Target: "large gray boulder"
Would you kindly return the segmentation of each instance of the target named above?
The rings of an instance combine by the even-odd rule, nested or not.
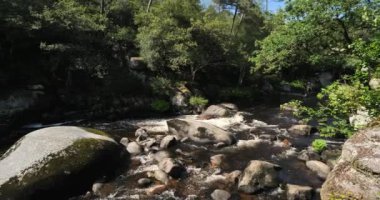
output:
[[[234,115],[237,111],[238,110],[236,105],[229,103],[222,103],[224,104],[213,105],[209,106],[200,116],[200,118],[211,118],[226,117],[230,117]]]
[[[379,177],[380,171],[380,127],[374,127],[358,132],[343,144],[342,154],[338,161],[337,165],[334,168],[323,185],[321,191],[321,196],[322,200],[334,199],[334,197],[344,196],[347,199],[378,199],[380,190],[380,181]]]
[[[35,199],[64,198],[81,192],[85,189],[90,188],[92,183],[101,176],[112,170],[110,166],[114,167],[118,159],[120,159],[120,149],[117,143],[103,132],[91,129],[67,126],[53,127],[41,129],[30,133],[25,136],[18,141],[0,158],[0,199]]]
[[[236,141],[232,133],[226,131],[218,127],[204,122],[193,120],[184,120],[175,119],[169,120],[167,122],[169,133],[177,135],[181,137],[187,137],[195,142],[202,143],[210,143],[214,144],[223,143],[226,145],[230,145],[235,143]]]
[[[280,168],[279,166],[265,161],[256,160],[252,160],[245,169],[238,184],[238,190],[245,193],[251,194],[263,189],[276,187],[279,185],[278,172]]]

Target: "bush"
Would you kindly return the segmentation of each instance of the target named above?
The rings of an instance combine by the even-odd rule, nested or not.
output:
[[[153,94],[155,94],[165,96],[169,96],[172,90],[172,82],[168,79],[161,77],[156,77],[151,80],[150,85],[152,89]]]
[[[161,113],[165,112],[169,110],[170,106],[169,102],[168,102],[164,100],[156,100],[151,103],[151,106],[154,111],[161,112]]]
[[[208,104],[208,100],[200,96],[192,96],[189,101],[190,105],[195,106],[204,106]]]
[[[249,88],[243,88],[234,87],[230,88],[226,88],[221,90],[220,95],[223,100],[237,100],[248,99],[254,96],[254,91],[253,91]]]
[[[326,149],[327,147],[327,142],[325,140],[321,139],[317,139],[312,142],[312,147],[315,152],[320,153]]]

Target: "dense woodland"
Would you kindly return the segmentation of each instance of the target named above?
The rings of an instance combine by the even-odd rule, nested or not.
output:
[[[192,108],[198,108],[210,102],[237,101],[254,102],[265,94],[279,92],[286,86],[297,92],[311,94],[318,93],[319,104],[313,108],[303,107],[301,101],[292,101],[289,106],[298,106],[299,115],[306,119],[316,119],[320,121],[322,134],[350,136],[355,128],[349,124],[348,117],[363,109],[372,119],[378,117],[380,110],[380,93],[378,89],[380,74],[380,0],[288,0],[284,9],[272,14],[266,10],[263,2],[252,0],[214,0],[211,7],[202,7],[198,0],[36,0],[29,1],[15,0],[0,0],[0,80],[1,96],[6,96],[18,89],[33,85],[43,85],[45,93],[51,96],[54,106],[72,110],[88,109],[102,117],[102,112],[127,113],[122,108],[123,98],[146,99],[141,103],[145,109],[159,112],[174,111],[171,100],[178,92],[185,94]],[[317,75],[326,72],[332,74],[334,82],[325,88],[317,83]],[[374,86],[370,88],[371,79]],[[128,104],[128,99],[123,103]]]

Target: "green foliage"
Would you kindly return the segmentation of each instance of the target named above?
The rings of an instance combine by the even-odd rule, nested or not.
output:
[[[220,98],[224,100],[230,100],[228,101],[235,100],[245,100],[253,98],[255,98],[256,95],[254,90],[251,88],[230,87],[229,87],[227,88],[225,88],[220,91]]]
[[[166,112],[170,109],[170,105],[169,102],[168,102],[164,100],[155,100],[151,103],[151,107],[153,110],[161,113]]]
[[[312,143],[312,147],[315,152],[320,153],[326,149],[327,147],[327,142],[325,140],[321,139],[315,139]]]
[[[199,96],[192,96],[189,101],[190,105],[195,106],[206,106],[208,104],[208,100],[203,97]]]
[[[154,77],[156,78],[152,78],[151,82],[150,80],[150,85],[154,94],[165,96],[169,96],[172,90],[173,90],[172,85],[172,84],[171,80],[167,79],[163,77]]]

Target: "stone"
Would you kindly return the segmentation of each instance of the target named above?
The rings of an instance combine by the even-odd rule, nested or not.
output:
[[[169,133],[174,134],[180,137],[189,137],[193,141],[199,143],[207,143],[216,144],[221,142],[227,145],[230,145],[236,143],[236,140],[233,134],[222,129],[218,127],[204,122],[192,120],[184,120],[175,119],[169,120],[167,122]]]
[[[306,136],[310,135],[311,129],[312,127],[309,125],[295,125],[291,126],[288,130],[288,132],[295,135],[299,135]]]
[[[100,196],[101,194],[101,190],[104,185],[104,184],[100,182],[97,182],[92,185],[92,190],[93,194]]]
[[[152,180],[148,178],[140,178],[137,182],[140,187],[146,187],[150,185],[151,183],[152,185]]]
[[[297,157],[298,159],[303,161],[316,160],[320,160],[320,156],[312,150],[307,150],[305,149],[301,151]]]
[[[156,185],[152,187],[151,187],[146,190],[146,194],[149,196],[157,195],[163,193],[167,188],[167,186],[165,185]]]
[[[312,188],[308,186],[304,186],[289,184],[287,184],[287,200],[311,200],[312,198],[312,193],[313,189]]]
[[[380,126],[365,129],[358,132],[345,142],[342,148],[342,153],[336,165],[328,176],[321,189],[321,196],[322,200],[330,200],[343,195],[347,199],[378,199],[380,188],[379,176],[380,172]]]
[[[167,175],[164,171],[160,170],[156,170],[152,172],[148,172],[148,176],[150,177],[154,177],[157,180],[163,183],[164,184],[168,184],[169,180],[169,178],[168,173]]]
[[[241,177],[242,171],[238,170],[234,170],[236,171],[233,171],[225,175],[227,181],[234,184],[238,182],[239,180],[240,175]]]
[[[238,190],[245,193],[250,194],[254,193],[260,190],[268,188],[274,188],[279,185],[278,172],[280,168],[279,166],[265,161],[256,160],[252,160],[245,169],[238,184]]]
[[[132,142],[128,143],[128,144],[126,148],[128,152],[132,155],[137,155],[142,153],[143,152],[143,148],[136,142]]]
[[[184,167],[177,161],[172,158],[165,158],[161,160],[158,165],[160,169],[169,175],[174,178],[180,178],[185,171],[186,171]]]
[[[44,198],[53,199],[57,196],[64,197],[67,195],[73,195],[80,190],[84,193],[97,179],[113,171],[112,166],[116,166],[119,161],[121,153],[118,143],[102,132],[97,130],[68,126],[60,126],[41,129],[30,133],[26,135],[19,140],[4,154],[0,157],[0,199],[28,199],[30,198],[39,199],[39,195],[45,195]],[[50,194],[49,191],[55,191]]]
[[[171,154],[167,151],[159,151],[155,153],[153,157],[155,161],[156,160],[157,162],[161,162],[163,159],[167,158],[171,158]]]
[[[224,190],[217,189],[213,191],[211,195],[211,198],[214,200],[226,200],[230,199],[231,195],[230,193]]]
[[[148,137],[148,133],[146,129],[144,128],[140,128],[135,131],[135,135],[136,137],[140,137],[147,138]]]
[[[331,170],[329,166],[328,166],[324,163],[320,161],[315,160],[311,160],[306,162],[306,166],[312,171],[316,173],[321,179],[326,179]]]
[[[128,138],[124,137],[122,139],[121,137],[120,144],[121,144],[125,146],[126,148],[127,146],[130,141]]]
[[[373,90],[379,90],[380,88],[380,78],[372,78],[369,83],[370,88]]]
[[[227,103],[223,103],[225,104],[213,105],[209,106],[200,116],[200,118],[205,117],[203,116],[208,116],[212,118],[225,117],[230,117],[235,114],[237,110],[237,106],[233,104]]]
[[[168,135],[166,136],[161,140],[160,144],[160,148],[163,149],[169,148],[177,144],[177,142],[176,138],[172,135]]]
[[[226,157],[224,154],[217,154],[219,155],[215,155],[211,157],[210,158],[211,166],[215,168],[219,168],[222,164],[222,163]]]

